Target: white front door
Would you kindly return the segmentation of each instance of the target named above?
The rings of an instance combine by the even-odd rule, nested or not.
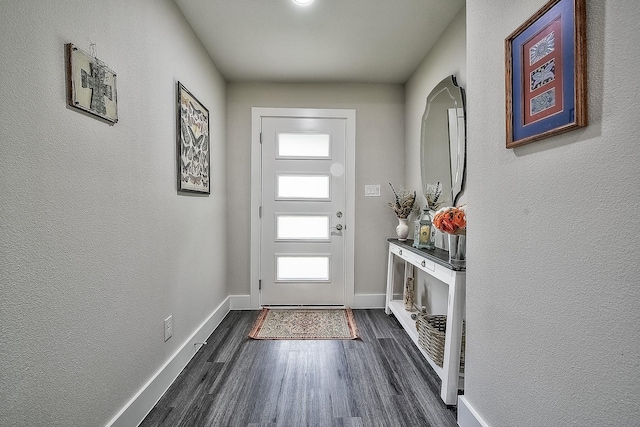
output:
[[[347,178],[346,174],[347,148],[347,119],[338,117],[287,117],[261,116],[260,121],[261,156],[260,172],[261,190],[259,252],[260,305],[326,305],[347,306],[347,237],[352,231],[347,225]]]

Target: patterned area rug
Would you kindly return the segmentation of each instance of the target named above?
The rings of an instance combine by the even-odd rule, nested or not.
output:
[[[351,309],[263,309],[249,335],[250,338],[259,339],[278,339],[303,340],[308,339],[312,340],[323,339],[338,340],[359,338],[357,328]]]

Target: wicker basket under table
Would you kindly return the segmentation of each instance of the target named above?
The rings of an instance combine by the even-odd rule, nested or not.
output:
[[[420,345],[437,365],[441,367],[443,366],[445,340],[446,325],[447,315],[433,315],[422,313],[417,316],[416,325],[418,333],[418,341]],[[461,342],[460,372],[464,372],[465,336],[465,324],[463,320],[463,326]]]

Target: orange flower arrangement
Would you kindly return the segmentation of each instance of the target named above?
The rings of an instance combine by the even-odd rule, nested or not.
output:
[[[434,226],[441,231],[450,234],[466,234],[466,206],[460,207],[448,207],[440,209],[434,216],[433,221]]]

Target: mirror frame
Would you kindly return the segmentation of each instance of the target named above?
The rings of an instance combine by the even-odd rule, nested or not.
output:
[[[426,192],[427,184],[435,184],[435,182],[428,182],[426,166],[426,159],[428,146],[427,142],[430,130],[426,129],[426,125],[430,110],[432,101],[443,92],[447,91],[452,100],[452,104],[451,108],[462,108],[462,117],[458,116],[456,142],[455,147],[452,143],[451,138],[451,126],[444,122],[441,126],[447,126],[446,132],[449,136],[447,143],[449,156],[449,176],[451,183],[451,189],[450,196],[452,205],[455,206],[458,198],[463,189],[466,172],[466,120],[465,97],[463,88],[458,85],[454,75],[450,75],[442,80],[430,93],[427,99],[425,110],[422,118],[421,129],[420,154],[423,193]],[[456,105],[459,98],[461,105]]]

